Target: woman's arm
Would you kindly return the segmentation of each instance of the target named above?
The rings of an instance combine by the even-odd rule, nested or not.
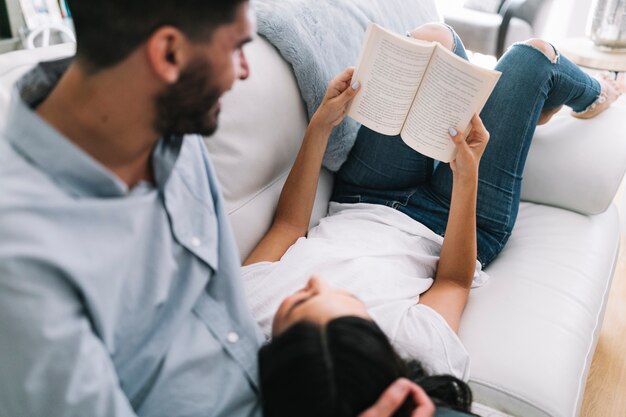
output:
[[[310,121],[305,134],[301,147],[281,193],[273,222],[269,230],[244,262],[245,265],[263,261],[278,261],[291,245],[299,238],[306,235],[315,198],[323,158],[331,130],[342,121],[346,114],[347,106],[354,97],[358,91],[358,82],[351,86],[350,82],[355,68],[348,68],[331,82],[322,102]]]
[[[458,149],[456,159],[450,163],[453,174],[453,184],[449,216],[445,236],[440,255],[435,281],[430,289],[420,297],[420,303],[427,305],[440,313],[454,330],[458,331],[460,319],[466,304],[474,274],[477,255],[476,230],[476,205],[479,162],[489,139],[489,135],[479,117],[475,115],[472,120],[472,129],[466,138],[459,131],[455,136],[451,136]]]

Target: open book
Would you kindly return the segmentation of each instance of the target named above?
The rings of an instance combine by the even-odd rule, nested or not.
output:
[[[400,135],[407,145],[424,155],[446,162],[454,160],[456,148],[448,134],[448,128],[453,127],[469,133],[471,117],[482,109],[500,77],[500,72],[481,68],[464,60],[436,42],[427,42],[395,34],[371,22],[366,32],[364,43],[353,79],[361,82],[361,90],[348,108],[348,115],[360,123],[375,131],[387,135]]]

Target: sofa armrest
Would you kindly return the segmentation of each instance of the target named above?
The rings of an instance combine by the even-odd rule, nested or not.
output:
[[[554,117],[551,122],[538,128],[529,153],[524,175],[521,198],[526,201],[556,206],[584,214],[596,214],[604,212],[611,204],[620,185],[626,169],[626,99],[622,98],[609,109],[592,120],[579,120],[568,115],[565,110]]]

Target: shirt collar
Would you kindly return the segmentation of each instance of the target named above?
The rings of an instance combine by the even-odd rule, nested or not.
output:
[[[77,196],[108,198],[126,196],[129,191],[127,185],[106,168],[44,121],[33,109],[45,99],[55,86],[71,62],[71,58],[41,63],[25,75],[16,83],[11,100],[6,130],[6,138],[18,152],[32,164],[45,173],[55,182],[70,193]],[[157,185],[160,189],[164,187],[177,160],[182,143],[181,136],[160,139],[152,155],[152,164]]]

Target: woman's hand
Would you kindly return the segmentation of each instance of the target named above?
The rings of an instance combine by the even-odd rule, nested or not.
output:
[[[351,80],[354,72],[354,67],[349,67],[334,79],[331,82],[319,107],[313,116],[311,122],[321,127],[332,128],[338,125],[344,118],[347,112],[347,106],[358,92],[360,85],[358,81],[350,85]]]
[[[471,120],[471,129],[466,138],[462,132],[455,129],[450,129],[450,136],[457,147],[457,154],[455,159],[451,161],[450,166],[455,176],[464,178],[469,177],[474,178],[478,173],[479,163],[485,149],[489,140],[490,135],[479,116],[476,113]]]
[[[435,407],[432,401],[421,387],[406,379],[402,378],[397,380],[383,393],[379,399],[373,406],[362,413],[358,417],[390,417],[403,405],[407,398],[411,397],[416,406],[410,417],[432,417],[435,411]]]

